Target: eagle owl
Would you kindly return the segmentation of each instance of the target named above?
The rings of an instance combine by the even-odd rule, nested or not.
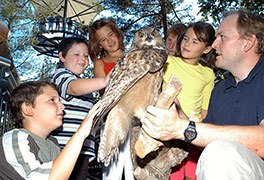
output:
[[[98,160],[104,163],[105,166],[108,166],[112,159],[118,153],[120,144],[124,143],[128,135],[137,136],[138,133],[133,133],[133,126],[140,124],[138,120],[138,113],[143,112],[147,106],[155,104],[161,89],[163,73],[163,68],[167,58],[167,56],[164,45],[164,41],[160,35],[157,29],[150,27],[144,27],[136,32],[133,41],[132,45],[128,53],[122,58],[118,60],[110,76],[110,80],[101,99],[95,105],[90,111],[91,117],[94,121],[94,125],[100,120],[104,120],[104,128],[98,151]],[[135,141],[131,141],[130,145],[131,153],[134,154],[134,147]],[[134,163],[136,162],[134,156],[132,154]],[[130,139],[136,139],[136,137],[132,138]]]

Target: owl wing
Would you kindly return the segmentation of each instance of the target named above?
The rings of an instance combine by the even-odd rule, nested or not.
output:
[[[109,82],[105,90],[105,92],[101,100],[97,102],[93,108],[91,109],[91,113],[94,121],[93,128],[98,121],[98,120],[104,117],[115,105],[126,92],[140,79],[148,72],[153,73],[161,69],[164,65],[166,61],[167,57],[166,51],[164,49],[150,48],[146,48],[144,49],[134,50],[127,53],[123,58],[118,60],[110,76]]]

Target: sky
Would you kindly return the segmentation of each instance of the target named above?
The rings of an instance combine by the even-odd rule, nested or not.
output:
[[[193,7],[193,11],[191,11],[193,16],[198,18],[196,19],[199,20],[199,16],[197,16],[197,14],[199,10],[197,3],[197,0],[184,0],[183,2],[185,3],[182,5],[191,5]],[[38,58],[40,61],[39,65],[42,65],[43,61],[43,57],[44,59],[43,55],[39,56],[38,57]],[[101,14],[103,14],[107,16],[111,16],[111,15],[110,11],[105,11]],[[21,76],[22,79],[26,79],[29,77],[25,76]],[[96,19],[100,18],[100,17],[100,15],[95,18]],[[56,59],[55,57],[55,61],[58,61],[57,57]],[[180,6],[179,9],[181,8]],[[33,75],[32,73],[31,76]],[[38,54],[37,52],[36,54]]]
[[[198,20],[202,17],[199,15],[198,17],[197,14],[199,12],[199,8],[197,2],[198,4],[198,0],[184,0],[181,7],[180,5],[178,8],[181,9],[182,7],[182,6],[191,5],[193,9],[194,10],[190,12],[192,16],[193,14],[194,18],[195,16],[197,21]],[[110,10],[106,10],[102,12],[94,18],[95,20],[100,18],[102,14],[106,16],[111,16],[111,14]]]

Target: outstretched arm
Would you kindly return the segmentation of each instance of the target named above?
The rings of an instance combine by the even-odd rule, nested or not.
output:
[[[90,133],[92,125],[92,119],[88,114],[84,120],[83,121],[77,132],[73,135],[64,148],[57,158],[54,160],[53,165],[51,171],[50,178],[48,178],[52,180],[63,179],[68,179],[70,176],[79,155],[85,139]]]
[[[69,88],[68,86],[67,92],[68,94],[77,96],[84,95],[90,93],[94,91],[97,91],[102,89],[105,88],[110,78],[110,74],[112,73],[108,73],[108,75],[104,77],[93,78],[85,79],[80,79],[72,80],[69,84]]]
[[[238,126],[234,125],[222,126],[204,123],[196,123],[197,137],[192,143],[199,146],[204,147],[211,142],[217,140],[228,140],[235,141],[246,146],[254,152],[259,156],[263,158],[264,156],[264,144],[260,143],[264,138],[264,120],[259,125],[255,126]],[[146,119],[144,119],[142,127],[146,132],[148,134],[154,138],[166,141],[173,139],[177,139],[184,140],[184,131],[190,122],[186,119],[181,119],[174,105],[168,110],[164,110],[149,106],[147,109]]]

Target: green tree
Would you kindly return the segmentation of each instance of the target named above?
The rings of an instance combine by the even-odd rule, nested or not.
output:
[[[259,13],[264,15],[264,1],[262,0],[219,0],[215,1],[207,0],[198,0],[198,7],[199,5],[201,15],[207,20],[210,18],[212,18],[214,22],[218,24],[221,20],[223,15],[223,12],[231,10],[240,9],[246,9],[253,12]]]
[[[193,10],[191,6],[182,6],[184,0],[154,0],[150,1],[144,0],[114,0],[110,1],[106,0],[100,0],[101,5],[106,9],[110,10],[113,18],[120,28],[125,34],[126,44],[129,44],[133,35],[132,31],[140,28],[147,25],[150,26],[154,26],[161,30],[164,35],[164,39],[167,35],[167,29],[173,24],[179,22],[184,22],[184,23],[192,21],[196,18],[195,17],[185,12],[190,12]]]
[[[52,9],[39,9],[37,14],[36,11],[30,2],[32,0],[0,0],[0,20],[4,21],[7,23],[10,30],[9,42],[14,63],[20,75],[25,75],[29,79],[37,79],[50,76],[48,75],[42,74],[51,70],[50,66],[55,66],[55,64],[48,60],[48,57],[41,58],[31,46],[37,43],[35,36],[35,29],[32,27],[37,27],[39,22],[42,17],[48,17],[51,13]],[[126,44],[130,43],[133,36],[132,31],[147,25],[157,27],[164,36],[165,39],[167,30],[172,24],[179,22],[188,23],[197,19],[190,13],[194,10],[192,6],[183,6],[183,0],[118,0],[99,0],[99,1],[103,8],[112,12],[112,17],[118,25],[125,33]],[[207,0],[198,0],[198,5],[200,9],[200,13],[203,20],[210,20],[216,26],[222,18],[223,11],[234,9],[243,8],[262,14],[263,14],[264,5],[263,0],[219,0],[215,1]]]
[[[34,7],[30,4],[28,0],[0,0],[0,20],[6,22],[10,31],[9,34],[9,47],[13,61],[17,69],[18,73],[22,80],[27,79],[38,79],[40,76],[35,73],[41,70],[41,64],[40,57],[38,57],[36,51],[32,47],[36,42],[33,29],[37,22],[39,18],[35,11]]]

